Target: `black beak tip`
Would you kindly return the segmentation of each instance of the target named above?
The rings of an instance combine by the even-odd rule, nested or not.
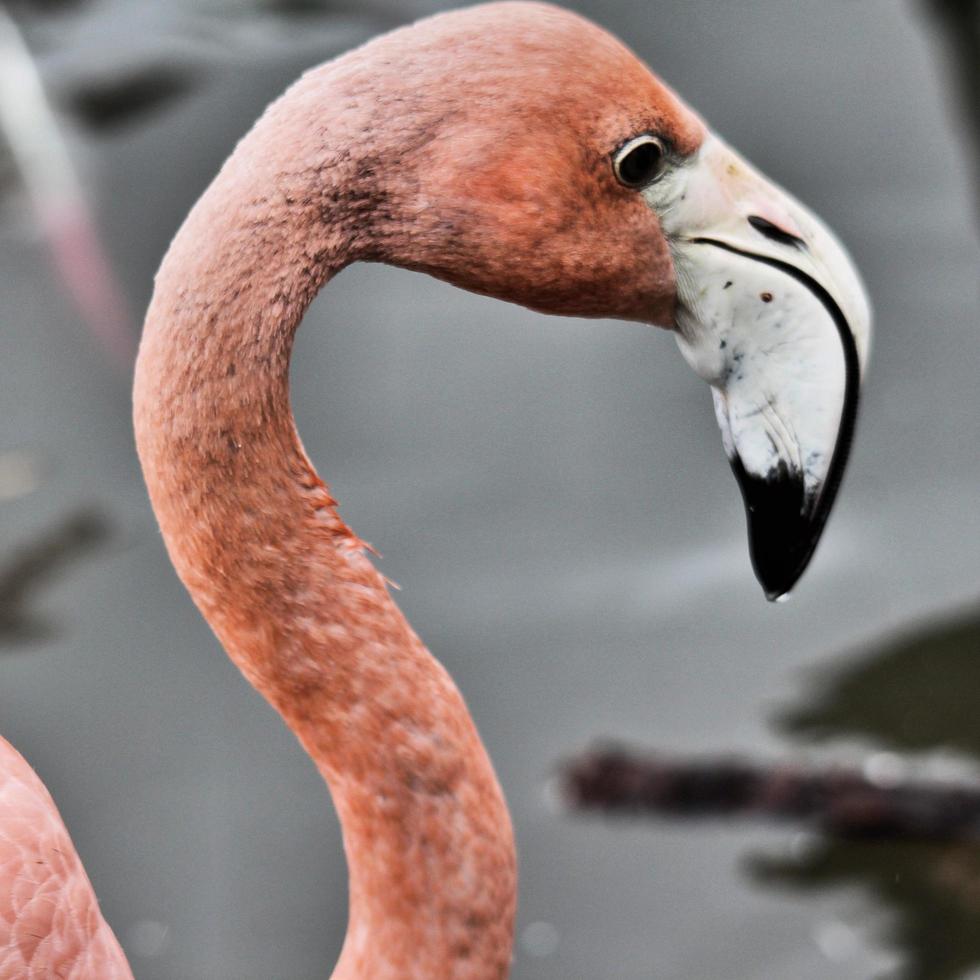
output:
[[[761,584],[763,585],[764,594],[768,602],[776,602],[784,597],[788,597],[791,589],[787,588],[783,591],[779,588],[771,589],[767,586],[760,576],[757,574]]]
[[[775,601],[790,592],[808,565],[819,539],[823,522],[818,518],[805,489],[802,475],[791,471],[782,462],[778,469],[762,477],[749,474],[737,459],[732,463],[745,503],[748,528],[750,553],[754,570],[768,600]]]

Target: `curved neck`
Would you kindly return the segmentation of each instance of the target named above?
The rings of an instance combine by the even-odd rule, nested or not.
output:
[[[134,396],[136,441],[154,509],[176,570],[234,662],[292,728],[330,786],[342,825],[350,872],[349,928],[335,978],[503,978],[509,967],[515,896],[515,857],[509,817],[495,775],[462,699],[448,675],[415,636],[307,459],[295,430],[288,394],[288,367],[294,332],[315,293],[336,271],[357,258],[381,256],[384,232],[375,173],[348,145],[349,119],[339,113],[324,134],[323,95],[312,98],[314,82],[308,75],[246,137],[181,228],[159,272],[137,363]]]

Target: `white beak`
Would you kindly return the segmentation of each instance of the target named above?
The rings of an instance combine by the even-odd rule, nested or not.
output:
[[[753,566],[768,598],[776,599],[790,590],[811,559],[838,490],[854,430],[860,384],[870,344],[871,314],[863,286],[841,243],[811,212],[768,181],[715,136],[709,136],[693,158],[673,168],[643,192],[659,215],[673,255],[678,295],[676,326],[679,347],[692,368],[711,385],[726,452],[744,494]]]

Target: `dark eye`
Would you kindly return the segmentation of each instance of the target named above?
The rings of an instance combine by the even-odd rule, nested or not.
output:
[[[645,134],[631,140],[622,146],[615,154],[613,160],[614,171],[619,181],[626,186],[632,188],[641,188],[655,180],[663,171],[666,153],[663,142],[655,136]]]

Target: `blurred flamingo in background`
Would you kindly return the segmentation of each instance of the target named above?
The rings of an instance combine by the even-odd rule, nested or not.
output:
[[[35,219],[50,250],[57,271],[90,329],[117,364],[126,368],[131,365],[136,346],[126,304],[101,240],[66,144],[33,59],[14,21],[0,4],[0,130],[26,190]]]
[[[313,297],[332,276],[354,261],[379,261],[422,271],[472,290],[558,314],[616,317],[675,327],[684,356],[712,386],[725,445],[746,499],[754,563],[769,598],[786,593],[808,563],[836,493],[850,440],[870,327],[863,290],[841,246],[812,215],[746,164],[616,39],[576,15],[542,3],[494,3],[432,18],[389,34],[302,76],[245,137],[177,234],[158,275],[137,364],[134,396],[136,441],[151,499],[174,567],[233,660],[290,726],[330,786],[343,829],[350,874],[349,926],[335,978],[501,978],[509,972],[516,897],[515,851],[508,811],[489,759],[458,689],[409,626],[300,445],[288,399],[288,368],[294,333]],[[4,975],[128,976],[124,957],[99,914],[90,887],[43,786],[10,748],[0,762],[0,971]]]

